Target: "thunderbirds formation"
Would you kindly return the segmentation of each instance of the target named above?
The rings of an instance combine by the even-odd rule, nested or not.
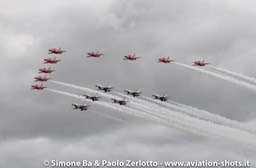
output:
[[[103,86],[98,84],[94,86],[98,88],[96,89],[105,92],[111,92],[114,87],[111,87],[109,83],[107,86]],[[59,55],[67,51],[60,48],[52,48],[48,50],[48,54],[54,54]],[[123,91],[128,95],[132,95],[130,96],[136,97],[140,96],[142,93],[138,89],[134,91],[127,89]],[[61,61],[60,59],[48,57],[44,59],[44,64],[56,64]],[[104,54],[98,51],[89,51],[91,52],[87,52],[87,58],[91,57],[98,58],[100,57]],[[123,60],[127,60],[134,61],[141,58],[142,57],[139,57],[134,54],[128,54],[124,56]],[[93,101],[99,101],[100,97],[99,98],[98,93],[94,94],[96,95],[92,95],[84,94],[85,99],[89,99]],[[45,82],[51,79],[46,76],[47,75],[41,76],[40,75],[35,77],[35,82]],[[50,67],[42,67],[44,68],[40,68],[38,73],[43,73],[47,74],[51,73],[55,71]],[[153,98],[162,101],[167,101],[168,98],[166,93],[165,92],[164,96],[156,95],[158,94],[152,94]],[[172,58],[171,60],[169,56],[165,57],[159,58],[157,62],[162,63],[169,63],[174,61]],[[112,98],[113,102],[122,105],[126,105],[128,101],[125,98],[121,99]],[[74,109],[80,109],[81,111],[89,109],[89,105],[80,105],[73,103],[72,106],[74,106]],[[40,90],[42,90],[47,87],[42,84],[33,84],[31,89]],[[193,66],[204,66],[210,63],[205,63],[204,60],[199,60],[194,62]]]

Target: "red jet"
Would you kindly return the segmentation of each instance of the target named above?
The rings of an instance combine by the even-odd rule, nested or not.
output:
[[[31,86],[32,88],[31,89],[42,90],[47,87],[42,85],[44,84],[38,85],[40,84],[35,84]]]
[[[133,54],[129,54],[124,56],[124,60],[135,60],[140,58],[141,57],[136,57],[136,55],[135,54],[131,55]]]
[[[63,52],[67,52],[65,50],[61,50],[61,48],[52,48],[47,51],[49,51],[48,54],[62,54]]]
[[[48,63],[55,64],[60,61],[62,61],[55,58],[57,57],[53,58],[45,58],[44,61],[45,61],[44,64]]]
[[[158,59],[158,62],[167,63],[169,63],[175,60],[171,60],[169,56],[167,57],[163,57]]]
[[[102,53],[101,53],[98,51],[91,51],[87,53],[89,55],[86,57],[99,57],[104,54]]]
[[[39,69],[39,73],[50,73],[56,70],[52,70],[49,66],[48,68],[41,68]]]
[[[39,81],[44,82],[45,82],[51,78],[47,78],[46,75],[44,76],[36,76],[35,79],[36,79],[35,82]]]
[[[204,66],[210,63],[205,63],[204,60],[197,60],[199,61],[195,61],[193,65],[194,66]]]

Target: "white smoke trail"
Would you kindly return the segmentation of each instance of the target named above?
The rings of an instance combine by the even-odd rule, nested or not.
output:
[[[237,121],[226,118],[216,114],[213,114],[207,111],[195,108],[195,107],[190,106],[176,102],[173,102],[178,105],[176,105],[169,103],[157,102],[153,100],[152,100],[148,97],[143,96],[143,98],[147,99],[147,100],[161,105],[162,106],[173,109],[177,111],[183,112],[193,117],[197,117],[197,118],[212,122],[218,124],[224,125],[229,127],[234,128],[241,130],[246,131],[255,135],[256,135],[256,129],[254,129],[244,124]]]
[[[237,73],[232,71],[217,67],[209,65],[208,67],[209,67],[218,71],[234,77],[241,79],[247,82],[252,82],[250,83],[256,84],[256,79],[252,77],[247,76],[240,73]]]
[[[62,82],[53,80],[50,80],[48,81],[54,83],[59,84],[65,86],[70,87],[81,90],[92,93],[93,94],[95,94],[96,91],[91,89],[79,86],[72,84]]]
[[[203,135],[205,136],[209,134],[208,131],[204,131],[205,133],[200,132],[196,129],[191,126],[190,126],[185,127],[179,124],[181,123],[179,120],[177,124],[173,121],[172,120],[172,125],[168,124],[170,122],[166,121],[160,122],[162,121],[161,119],[156,117],[157,116],[148,116],[148,114],[144,112],[145,113],[140,113],[142,112],[135,109],[133,109],[126,107],[122,107],[124,106],[117,107],[108,103],[104,102],[95,102],[95,104],[100,105],[104,107],[110,108],[116,111],[130,115],[132,115],[145,120],[157,123],[164,125],[170,126],[176,128],[180,130],[185,130],[202,136]],[[85,99],[83,97],[78,95],[66,92],[56,90],[47,88],[47,90],[60,94],[75,98],[80,99]],[[219,137],[214,135],[213,137],[218,138],[216,137]]]
[[[184,64],[182,63],[174,62],[172,63],[183,67],[187,69],[193,70],[200,73],[207,75],[216,79],[222,80],[227,82],[230,83],[238,85],[244,87],[253,91],[256,92],[256,86],[243,81],[240,81],[230,77],[219,75],[221,74],[218,74],[202,69]]]
[[[159,113],[156,115],[167,118],[171,117],[171,119],[176,119],[184,121],[190,123],[191,121],[190,118],[184,116],[174,111],[170,111],[170,109],[173,109],[177,111],[184,112],[190,116],[196,117],[196,118],[200,119],[204,119],[205,121],[209,121],[212,123],[216,124],[216,122],[217,122],[224,126],[229,126],[227,127],[238,129],[242,131],[246,131],[249,133],[253,133],[255,136],[256,130],[246,126],[241,123],[231,120],[225,118],[217,115],[212,114],[206,111],[201,110],[194,108],[188,108],[176,106],[168,103],[158,102],[154,100],[149,98],[150,97],[140,96],[147,100],[147,101],[138,98],[130,97],[130,99],[135,101],[136,102],[140,102],[140,104],[136,103],[131,104],[137,107],[139,106],[141,111],[146,109],[149,112],[148,108],[150,107],[152,108],[151,113]],[[117,92],[113,92],[121,96],[125,96],[123,95],[125,94]],[[141,104],[145,104],[143,106],[139,105]],[[160,104],[158,105],[156,107],[156,104]],[[158,109],[158,111],[156,110],[154,109]],[[154,105],[151,104],[154,103]],[[166,111],[165,112],[165,113],[162,112]]]
[[[256,148],[255,137],[247,133],[232,129],[227,127],[223,127],[219,125],[213,125],[208,123],[204,121],[198,120],[196,120],[190,117],[191,122],[188,122],[187,117],[182,117],[184,118],[179,120],[177,119],[168,117],[152,112],[155,114],[140,111],[136,109],[132,109],[128,107],[119,106],[119,107],[110,104],[106,102],[95,102],[95,105],[96,104],[113,109],[113,110],[117,111],[131,115],[150,121],[178,129],[188,131],[196,134],[199,135],[208,137],[221,140],[222,139],[244,146]],[[80,98],[80,96],[75,96],[75,98]],[[240,138],[243,137],[242,139]]]
[[[70,93],[57,90],[48,88],[45,88],[45,90],[46,90],[60,94],[65,95],[70,97],[79,99],[84,100],[86,99],[82,96]],[[129,123],[128,122],[123,120],[109,115],[93,110],[90,109],[90,111],[102,116],[108,118],[113,119],[119,122],[125,123]]]
[[[147,104],[149,105],[144,105],[141,107],[147,110],[149,106],[153,106],[147,103],[151,103],[158,104],[162,107],[154,107],[151,109],[160,109],[163,111],[164,111],[164,107],[168,109],[169,110],[171,109],[176,111],[181,112],[188,115],[192,117],[197,117],[195,118],[206,120],[204,121],[209,121],[216,124],[216,123],[227,126],[233,128],[239,129],[243,131],[247,131],[248,132],[256,135],[256,130],[252,128],[234,120],[228,119],[219,115],[210,113],[210,112],[203,110],[202,110],[189,106],[176,102],[172,102],[176,104],[173,104],[161,102],[156,101],[151,98],[145,96],[141,96],[141,98],[137,98],[131,97],[129,98],[140,103],[141,104]],[[113,92],[121,96],[125,96],[123,93],[115,92]],[[146,99],[144,100],[140,99],[142,98]]]
[[[76,89],[82,90],[86,92],[89,92],[91,94],[96,94],[97,92],[98,91],[85,87],[79,86],[72,84],[67,83],[53,80],[49,80],[50,82],[58,84],[69,87]],[[119,98],[120,100],[120,98],[113,95],[112,96],[112,97],[108,94],[104,92],[100,92],[99,95],[99,96],[102,95],[109,98],[113,98],[117,99]]]
[[[45,88],[45,90],[46,90],[60,94],[68,96],[74,98],[80,99],[85,101],[85,98],[82,96],[70,93],[57,90],[48,88]]]
[[[126,123],[127,125],[128,122],[122,119],[109,115],[106,114],[98,111],[92,110],[90,108],[90,111],[99,115],[103,117],[115,120],[122,123]]]

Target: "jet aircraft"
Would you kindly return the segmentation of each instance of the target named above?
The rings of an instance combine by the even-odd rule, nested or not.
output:
[[[65,52],[67,51],[60,49],[62,48],[52,48],[47,51],[49,51],[48,54],[63,54],[61,53]]]
[[[133,54],[129,54],[124,56],[124,60],[131,60],[132,61],[140,58],[141,57],[137,57],[135,54],[131,55]]]
[[[47,78],[46,75],[44,76],[37,76],[33,78],[35,78],[35,82],[39,81],[44,82],[50,79],[51,78]]]
[[[158,59],[158,62],[167,63],[169,63],[175,60],[171,60],[169,56],[167,57],[163,57]]]
[[[114,88],[109,85],[111,84],[106,85],[108,86],[96,85],[95,85],[98,89],[99,90],[103,90],[105,92],[109,92]]]
[[[167,101],[167,100],[169,97],[168,98],[166,93],[165,92],[164,96],[160,96],[156,94],[151,95],[155,98],[153,99],[157,99],[163,102],[163,101]]]
[[[204,62],[204,60],[197,60],[199,61],[195,61],[193,65],[194,66],[204,66],[208,64],[211,64],[209,63]]]
[[[45,58],[44,61],[45,61],[44,64],[48,63],[55,64],[60,61],[62,61],[55,58],[57,57],[53,58]]]
[[[40,90],[42,90],[47,87],[42,85],[44,84],[39,84],[41,85],[37,84],[35,84],[31,86],[32,88],[30,89]]]
[[[101,53],[98,51],[91,51],[87,53],[89,55],[86,57],[99,57],[104,54],[102,53]]]
[[[50,73],[56,70],[52,70],[49,66],[48,68],[41,68],[39,69],[39,73]]]
[[[125,89],[127,90],[123,90],[129,95],[133,95],[131,96],[136,97],[141,96],[139,95],[143,93],[138,91],[140,90],[138,89],[135,91],[131,91],[133,90]]]
[[[82,95],[87,99],[91,99],[93,101],[98,101],[100,97],[96,95],[98,95],[98,94],[97,92],[94,96],[88,95]]]
[[[74,106],[74,109],[80,109],[81,111],[85,110],[89,110],[87,109],[91,106],[85,104],[83,105],[79,105],[75,103],[73,103],[72,106]]]
[[[113,103],[116,103],[120,105],[126,105],[127,102],[129,102],[125,100],[125,96],[124,98],[120,100],[114,98],[110,99],[113,100]]]

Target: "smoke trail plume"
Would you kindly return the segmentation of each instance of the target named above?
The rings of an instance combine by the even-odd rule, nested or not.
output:
[[[184,64],[183,63],[173,62],[173,64],[175,64],[185,68],[188,69],[195,71],[208,76],[212,77],[216,79],[222,80],[232,84],[237,84],[235,85],[241,86],[248,89],[253,91],[256,92],[256,86],[243,81],[240,81],[236,79],[218,74],[202,69]]]

